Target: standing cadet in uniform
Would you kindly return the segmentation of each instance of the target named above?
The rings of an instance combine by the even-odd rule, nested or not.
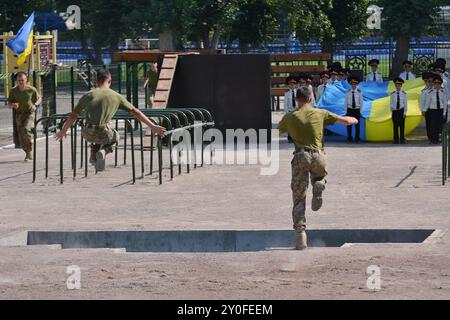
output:
[[[336,70],[332,68],[330,71],[330,79],[328,80],[328,84],[332,84],[330,85],[337,84],[338,82],[337,78],[338,76],[338,71],[336,71]]]
[[[109,123],[119,108],[129,112],[139,120],[146,124],[150,130],[161,136],[164,135],[165,128],[158,126],[146,117],[140,110],[136,108],[121,95],[110,89],[112,78],[108,70],[101,70],[97,72],[97,89],[92,90],[82,97],[79,101],[76,107],[60,131],[54,136],[58,140],[64,138],[67,131],[76,120],[81,112],[85,109],[86,124],[82,131],[83,137],[91,143],[91,155],[90,160],[93,165],[95,163],[97,172],[105,170],[105,159],[106,155],[113,152],[112,146],[119,143],[119,136],[117,131],[109,127]]]
[[[433,71],[438,74],[442,77],[443,82],[442,86],[446,90],[448,97],[450,94],[450,85],[449,76],[447,72],[446,71],[446,60],[442,58],[438,58],[434,64],[433,65]]]
[[[330,77],[328,73],[328,72],[325,71],[320,74],[320,78],[321,84],[318,86],[316,95],[317,97],[317,103],[319,103],[321,98],[325,92],[326,89],[328,84],[328,81]]]
[[[144,84],[144,88],[147,92],[148,101],[146,102],[148,107],[151,108],[153,107],[153,102],[158,80],[158,73],[157,64],[155,63],[151,63],[150,65],[150,69],[151,70],[147,71],[146,78]]]
[[[408,80],[412,80],[416,79],[416,77],[412,71],[413,63],[410,61],[407,60],[403,62],[403,66],[404,72],[402,72],[398,77],[406,81]]]
[[[404,83],[403,79],[399,77],[399,78],[394,79],[394,82],[396,89],[395,91],[391,93],[390,100],[390,105],[393,124],[393,136],[394,144],[405,144],[405,133],[404,135],[405,127],[405,122],[407,111],[407,93],[401,90]],[[400,132],[400,140],[399,137],[399,130]]]
[[[351,75],[351,70],[347,68],[344,68],[343,71],[344,75],[342,80],[344,81],[348,81],[348,79]]]
[[[439,137],[442,131],[443,125],[447,118],[448,110],[448,96],[446,90],[442,87],[443,81],[441,75],[435,75],[433,79],[433,89],[429,91],[425,108],[425,112],[429,112],[430,116],[430,128],[431,142],[434,144],[439,144]]]
[[[297,81],[295,77],[294,76],[290,76],[286,78],[286,84],[288,85],[289,89],[285,94],[284,98],[285,108],[284,106],[285,113],[287,113],[292,112],[295,108],[296,110],[296,100],[295,100],[297,88]]]
[[[431,132],[430,113],[426,105],[427,103],[427,99],[430,92],[433,88],[433,78],[434,74],[430,72],[424,72],[422,75],[422,79],[424,80],[426,87],[422,90],[420,98],[420,109],[422,113],[422,114],[425,118],[427,136],[430,144],[432,143],[431,138]]]
[[[433,65],[433,72],[440,76],[441,77],[443,82],[442,86],[447,92],[448,95],[448,89],[447,84],[448,80],[446,76],[445,75],[446,66],[446,62],[444,59],[440,58],[436,60],[436,61]]]
[[[291,187],[293,195],[293,226],[297,233],[297,237],[296,250],[302,250],[307,248],[306,222],[305,214],[306,208],[306,196],[310,179],[313,189],[313,196],[311,207],[312,211],[318,211],[322,206],[323,201],[322,194],[325,189],[327,172],[326,167],[326,156],[324,152],[323,138],[324,126],[331,125],[337,123],[348,125],[357,123],[356,118],[346,117],[341,117],[326,110],[313,108],[310,104],[312,101],[309,88],[302,87],[297,90],[297,102],[299,106],[297,110],[284,116],[277,128],[282,132],[288,132],[294,141],[295,147],[294,158],[291,163],[292,169],[292,178]]]
[[[377,59],[373,59],[369,61],[368,65],[371,67],[372,71],[373,72],[368,73],[366,77],[366,82],[378,82],[382,83],[383,82],[383,78],[381,74],[378,71],[378,67],[380,63],[381,62]]]
[[[344,107],[346,110],[346,115],[355,118],[359,121],[355,124],[355,141],[357,144],[360,140],[360,125],[359,120],[361,119],[361,116],[363,104],[363,94],[361,90],[357,88],[360,81],[357,77],[350,77],[348,80],[352,88],[347,93],[345,99],[345,103]],[[353,142],[352,131],[352,125],[347,126],[348,142]]]
[[[6,106],[16,110],[16,115],[15,119],[18,132],[20,145],[26,154],[24,161],[32,160],[32,150],[33,146],[32,141],[32,135],[35,124],[35,114],[37,106],[41,104],[42,100],[38,93],[37,89],[28,84],[28,78],[26,74],[22,72],[16,74],[17,86],[11,89],[8,98],[8,105]]]

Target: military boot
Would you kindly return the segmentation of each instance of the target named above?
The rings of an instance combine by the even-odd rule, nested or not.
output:
[[[301,230],[303,231],[298,231],[297,235],[296,246],[296,250],[305,250],[307,247],[307,235],[305,230]]]
[[[105,170],[106,158],[106,154],[105,150],[102,149],[98,151],[96,155],[96,159],[95,168],[97,172],[100,172]]]
[[[311,204],[311,207],[312,211],[317,211],[321,208],[323,203],[323,199],[322,194],[326,187],[326,183],[325,179],[320,181],[316,181],[313,185],[313,196]]]
[[[100,146],[95,144],[91,144],[90,148],[91,150],[90,154],[90,158],[89,163],[92,165],[96,165],[96,155],[100,148]]]
[[[32,154],[31,151],[26,151],[26,155],[24,161],[24,162],[28,162],[29,160],[33,160]]]

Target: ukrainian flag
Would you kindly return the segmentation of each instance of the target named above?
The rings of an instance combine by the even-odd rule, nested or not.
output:
[[[22,65],[25,61],[28,55],[32,54],[33,46],[33,37],[34,17],[34,11],[25,23],[14,37],[7,41],[6,45],[18,56],[17,64]]]
[[[393,137],[393,124],[391,118],[390,99],[390,95],[395,89],[395,85],[391,82],[378,83],[376,82],[361,82],[358,87],[363,91],[363,106],[361,123],[361,139],[374,142],[392,141]],[[420,108],[420,99],[421,91],[425,86],[422,78],[416,78],[418,79],[405,81],[402,90],[406,92],[408,97],[408,108],[405,126],[405,135],[413,132],[423,119]],[[352,88],[347,81],[343,81],[334,85],[328,85],[324,93],[319,102],[318,108],[325,109],[339,115],[346,115],[345,100],[346,93]],[[339,135],[346,136],[347,134],[346,125],[335,124],[326,128]]]

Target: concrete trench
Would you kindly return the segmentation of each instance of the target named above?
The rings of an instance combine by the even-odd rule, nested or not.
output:
[[[182,253],[229,252],[253,252],[271,250],[289,250],[295,246],[296,233],[292,230],[262,230],[256,231],[234,230],[195,230],[191,231],[72,231],[68,232],[62,231],[25,231],[12,234],[0,238],[0,246],[61,245],[61,249],[87,248],[124,249],[128,252]],[[326,229],[322,230],[308,230],[308,241],[310,247],[340,247],[351,244],[404,243],[418,244],[437,240],[442,235],[442,230],[424,229]]]

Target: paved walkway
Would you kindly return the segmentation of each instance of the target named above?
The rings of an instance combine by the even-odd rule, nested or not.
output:
[[[441,149],[421,142],[403,146],[384,144],[349,145],[339,142],[330,142],[327,146],[330,172],[323,210],[318,213],[307,212],[308,229],[439,229],[444,231],[442,238],[427,244],[389,244],[355,245],[343,248],[311,248],[303,252],[280,250],[249,253],[223,253],[157,254],[117,253],[107,249],[77,249],[63,250],[53,247],[0,247],[0,298],[151,298],[155,299],[178,298],[184,299],[221,298],[290,299],[333,298],[380,299],[425,298],[440,299],[450,297],[450,235],[444,232],[450,227],[450,188],[441,186],[440,169]],[[59,184],[57,172],[57,143],[52,144],[50,178],[45,182],[40,159],[37,184],[31,184],[31,164],[22,163],[22,151],[12,149],[0,150],[0,236],[26,230],[264,230],[291,229],[290,161],[292,153],[291,146],[282,140],[280,147],[280,170],[276,176],[260,176],[260,166],[207,166],[177,177],[170,183],[165,169],[165,183],[159,187],[156,177],[147,177],[130,186],[130,166],[114,168],[110,160],[106,172]],[[78,264],[82,273],[82,289],[71,291],[66,288],[66,267]],[[380,292],[367,289],[367,268],[372,265],[380,266],[382,285]],[[41,141],[38,146],[41,153],[43,145]]]

